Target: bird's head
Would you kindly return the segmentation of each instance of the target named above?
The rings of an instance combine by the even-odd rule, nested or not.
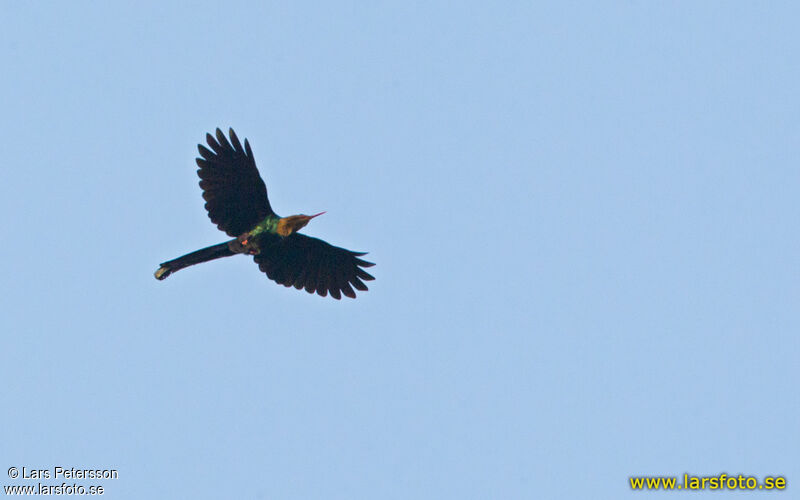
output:
[[[310,220],[326,212],[322,212],[314,215],[302,215],[304,214],[290,216],[282,218],[278,221],[277,233],[282,236],[288,236],[306,226]]]

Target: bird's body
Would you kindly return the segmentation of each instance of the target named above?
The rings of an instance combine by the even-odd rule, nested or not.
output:
[[[201,157],[197,159],[198,173],[207,211],[212,222],[235,239],[199,250],[162,264],[155,274],[156,279],[163,280],[172,273],[191,265],[238,254],[251,254],[261,270],[277,283],[325,296],[329,294],[339,300],[342,294],[353,299],[356,295],[354,289],[366,292],[367,286],[362,282],[375,279],[363,269],[375,265],[358,258],[365,254],[333,246],[321,240],[298,233],[311,219],[322,214],[279,217],[272,209],[268,200],[266,187],[256,168],[251,148],[246,139],[242,146],[233,130],[229,130],[230,142],[218,128],[215,137],[208,133],[206,137],[210,149],[198,144]]]

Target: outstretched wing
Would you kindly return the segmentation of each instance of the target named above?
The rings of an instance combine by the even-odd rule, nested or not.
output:
[[[368,291],[364,282],[375,278],[362,269],[375,265],[359,258],[365,254],[333,246],[319,239],[295,233],[285,238],[271,233],[260,233],[258,244],[261,252],[253,257],[259,269],[274,281],[287,287],[293,286],[298,289],[304,288],[309,293],[316,293],[324,297],[329,293],[335,299],[340,299],[342,294],[355,299],[356,294],[353,288],[360,291]]]
[[[233,238],[250,230],[269,215],[274,213],[270,206],[265,185],[258,172],[249,143],[246,139],[243,148],[233,129],[229,129],[230,143],[221,130],[216,128],[216,138],[209,134],[205,137],[211,150],[200,144],[198,148],[200,156],[196,160],[198,167],[198,174],[205,204],[210,219],[220,229]]]

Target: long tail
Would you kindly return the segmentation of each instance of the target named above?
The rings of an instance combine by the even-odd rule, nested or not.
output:
[[[195,251],[175,259],[160,264],[160,268],[154,273],[156,279],[163,280],[171,274],[186,267],[216,259],[229,256],[235,255],[235,252],[231,251],[227,242],[225,242]]]

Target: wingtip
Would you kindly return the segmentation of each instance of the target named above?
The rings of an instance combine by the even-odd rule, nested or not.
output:
[[[361,259],[361,258],[356,257],[355,260],[358,266],[362,267],[367,268],[375,266],[375,263]],[[361,253],[356,255],[362,256],[367,254],[365,253]]]
[[[220,145],[224,148],[227,149],[231,149],[231,147],[229,143],[227,138],[220,128],[217,128],[216,131],[217,140]]]
[[[238,152],[243,152],[243,148],[240,141],[233,128],[229,128],[229,133],[230,141],[234,149]]]

